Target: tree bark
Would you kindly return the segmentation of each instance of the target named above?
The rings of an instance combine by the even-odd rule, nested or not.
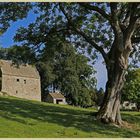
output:
[[[113,49],[111,53],[110,52],[111,56],[109,56],[109,64],[106,65],[107,68],[108,80],[106,84],[106,89],[105,94],[102,105],[101,106],[97,114],[97,119],[100,119],[102,122],[107,123],[114,123],[120,125],[122,124],[122,121],[120,111],[120,110],[121,90],[124,84],[125,79],[125,75],[128,64],[128,58],[131,51],[131,42],[127,41],[124,45],[124,43],[118,42],[114,43],[115,46],[112,47]],[[120,47],[125,48],[121,50],[120,51]],[[123,47],[118,45],[123,45]]]

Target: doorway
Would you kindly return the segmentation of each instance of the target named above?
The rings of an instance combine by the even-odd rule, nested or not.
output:
[[[58,104],[64,100],[60,99],[57,99],[56,102],[56,104]]]

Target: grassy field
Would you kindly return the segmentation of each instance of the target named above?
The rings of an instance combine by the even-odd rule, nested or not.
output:
[[[86,138],[93,137],[129,137],[140,137],[140,113],[136,112],[122,112],[123,120],[127,121],[132,124],[127,128],[118,128],[111,125],[104,125],[97,121],[92,114],[95,112],[91,109],[86,109],[78,108],[66,105],[56,105],[38,102],[19,99],[11,97],[0,97],[0,137],[3,138],[28,138],[26,137],[35,138],[43,138],[41,137],[47,138],[45,137],[52,138],[50,137],[57,138],[65,138],[88,137]]]

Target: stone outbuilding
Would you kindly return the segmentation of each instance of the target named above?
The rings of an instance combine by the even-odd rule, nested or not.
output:
[[[1,93],[5,93],[11,96],[20,97],[18,98],[23,98],[31,100],[36,100],[41,101],[41,93],[40,78],[39,74],[35,66],[29,65],[20,65],[18,66],[13,64],[12,61],[0,60],[0,91]]]
[[[64,96],[60,93],[49,93],[46,98],[46,102],[50,103],[59,104],[66,104],[66,100]]]
[[[136,103],[128,102],[130,101],[124,101],[122,105],[121,104],[121,109],[130,110],[136,110],[137,108]]]

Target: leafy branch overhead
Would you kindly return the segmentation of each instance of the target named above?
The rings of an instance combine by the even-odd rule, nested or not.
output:
[[[120,3],[69,3],[71,4],[65,3],[35,3],[34,6],[36,7],[35,10],[37,14],[37,18],[35,22],[29,25],[28,29],[23,28],[19,29],[15,37],[15,41],[25,41],[29,42],[38,47],[42,45],[42,43],[46,43],[46,38],[52,34],[58,33],[64,36],[67,36],[70,41],[75,43],[82,47],[87,47],[94,48],[100,53],[101,53],[107,64],[109,59],[108,55],[111,53],[112,49],[111,49],[115,41],[114,35],[119,32],[119,39],[125,38],[126,41],[131,36],[131,42],[136,46],[138,45],[140,36],[139,33],[140,23],[139,3],[130,3],[128,4]],[[120,50],[124,47],[119,46]],[[42,34],[38,34],[40,30]],[[134,9],[136,10],[129,10]],[[82,44],[81,42],[82,39]]]

